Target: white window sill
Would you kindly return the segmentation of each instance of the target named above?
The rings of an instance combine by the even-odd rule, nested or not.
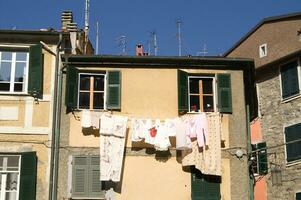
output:
[[[293,100],[297,99],[301,97],[301,93],[294,95],[290,97],[288,97],[284,99],[281,100],[281,103],[287,103]]]
[[[297,159],[299,160],[291,161],[286,163],[286,167],[289,167],[301,164],[301,159]]]

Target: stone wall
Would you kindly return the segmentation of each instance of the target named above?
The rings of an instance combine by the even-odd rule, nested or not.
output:
[[[260,80],[258,83],[258,94],[259,98],[263,140],[267,142],[267,146],[269,147],[283,144],[285,142],[284,129],[286,126],[301,122],[301,98],[297,98],[287,102],[283,102],[281,98],[280,81],[279,70],[274,70],[265,76],[270,78],[267,80]],[[268,150],[269,173],[267,175],[268,199],[279,199],[283,200],[288,199],[295,199],[295,193],[301,190],[301,162],[293,164],[286,164],[285,146],[283,145],[277,148],[269,149]],[[270,168],[272,162],[281,166],[282,174],[282,185],[277,186],[273,186]]]

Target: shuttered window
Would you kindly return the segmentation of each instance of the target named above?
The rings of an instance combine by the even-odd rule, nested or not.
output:
[[[254,151],[252,154],[252,160],[251,158],[252,163],[251,167],[254,174],[264,175],[268,173],[268,162],[267,157],[266,142],[260,142],[262,143],[252,144],[252,151]]]
[[[29,69],[28,88],[28,93],[35,97],[36,98],[42,98],[43,90],[43,61],[42,46],[41,44],[37,44],[30,47],[29,52]]]
[[[121,71],[111,71],[95,73],[83,73],[79,71],[76,67],[72,66],[68,66],[67,69],[66,90],[65,103],[68,109],[68,110],[77,109],[100,109],[121,110]]]
[[[99,156],[95,155],[78,155],[80,156],[75,156],[73,157],[72,168],[72,197],[75,198],[83,198],[87,199],[91,198],[99,198],[104,197],[104,191],[102,191],[101,187],[100,175]]]
[[[301,159],[301,141],[297,141],[300,140],[301,140],[301,123],[290,126],[286,127],[285,128],[285,139],[287,144],[286,145],[286,152],[287,162],[289,162],[299,160]]]
[[[285,99],[300,93],[299,79],[298,66],[298,61],[296,60],[291,62],[290,62],[282,66],[281,67],[281,75],[282,93],[282,98]]]
[[[220,186],[221,178],[218,176],[203,175],[202,173],[194,168],[193,169],[191,175],[191,199],[194,200],[219,200],[220,198]]]
[[[301,200],[301,192],[297,192],[299,193],[296,193],[296,200]]]

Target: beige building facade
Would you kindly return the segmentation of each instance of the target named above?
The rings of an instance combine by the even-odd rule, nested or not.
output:
[[[125,56],[70,56],[63,58],[63,62],[66,67],[67,78],[64,78],[65,91],[63,91],[66,107],[62,107],[62,116],[60,146],[60,159],[58,193],[58,199],[142,199],[180,199],[248,199],[251,193],[248,166],[248,128],[250,116],[256,106],[251,94],[255,91],[252,75],[254,68],[252,60],[245,59],[185,57],[147,57]],[[210,100],[199,96],[206,103],[197,105],[199,110],[209,113],[219,113],[221,117],[220,126],[224,138],[219,149],[221,153],[221,176],[207,176],[190,167],[183,167],[181,151],[176,149],[176,137],[170,137],[171,145],[168,151],[156,151],[153,146],[144,142],[135,142],[131,140],[132,128],[129,120],[127,127],[121,177],[120,181],[115,183],[110,181],[99,182],[99,172],[91,169],[99,169],[100,136],[98,128],[86,130],[81,127],[82,113],[86,109],[94,113],[106,113],[134,118],[146,118],[163,120],[186,115],[192,115],[199,111],[193,110],[191,97],[187,97],[192,93],[191,87],[184,99],[181,95],[186,90],[179,86],[183,82],[187,85],[192,76],[201,77],[204,84],[209,80],[209,85],[204,85],[206,91],[211,88],[211,92],[206,93]],[[104,103],[100,105],[96,102],[81,97],[86,90],[81,87],[88,78],[90,85],[96,80],[101,79],[99,74],[104,75]],[[119,72],[114,87],[118,87],[118,92],[112,95],[110,89],[110,72]],[[227,88],[220,89],[221,78],[226,76]],[[84,163],[78,164],[80,157]],[[81,169],[83,173],[81,177],[79,174]],[[184,80],[182,74],[187,75]],[[97,91],[92,94],[97,96]],[[95,175],[84,175],[91,173]],[[91,95],[91,90],[87,93]]]

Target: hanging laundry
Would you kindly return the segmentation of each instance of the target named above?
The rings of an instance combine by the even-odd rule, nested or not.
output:
[[[208,146],[200,149],[197,141],[192,141],[192,152],[182,151],[182,165],[185,166],[196,165],[194,166],[204,174],[221,176],[221,132],[221,128],[220,117],[219,113],[211,113],[207,115],[208,129]]]
[[[141,137],[141,131],[142,133],[141,126],[141,120],[137,119],[134,119],[134,117],[131,121],[131,139],[133,142],[137,142],[142,141],[142,139],[145,137]]]
[[[157,128],[157,133],[155,139],[154,146],[157,151],[167,151],[171,145],[170,142],[169,137],[167,132],[166,123],[162,124],[162,122]]]
[[[120,181],[123,159],[126,132],[127,126],[127,122],[128,118],[123,116],[116,116],[104,115],[101,117],[100,128],[100,181],[107,181],[111,180],[115,182]]]
[[[160,123],[160,119],[159,122],[158,121],[157,119],[154,125],[151,119],[147,119],[144,123],[144,126],[143,130],[145,133],[145,143],[148,143],[154,145],[154,137],[151,136],[151,131],[149,131],[153,128],[157,128],[155,127],[159,124],[158,123]]]
[[[208,124],[207,120],[206,113],[200,113],[194,116],[195,126],[195,130],[197,138],[198,146],[201,147],[202,147],[209,144],[208,137]]]
[[[191,149],[191,141],[189,137],[186,133],[187,127],[187,122],[186,117],[182,118],[179,118],[175,119],[176,133],[176,149],[180,150],[187,149]]]
[[[88,128],[93,127],[91,128],[99,129],[99,120],[100,118],[103,114],[103,112],[92,111],[88,110],[82,110],[81,115],[81,126],[84,128]]]
[[[166,132],[167,130],[168,136],[176,136],[176,120],[174,119],[166,119],[165,122]]]

